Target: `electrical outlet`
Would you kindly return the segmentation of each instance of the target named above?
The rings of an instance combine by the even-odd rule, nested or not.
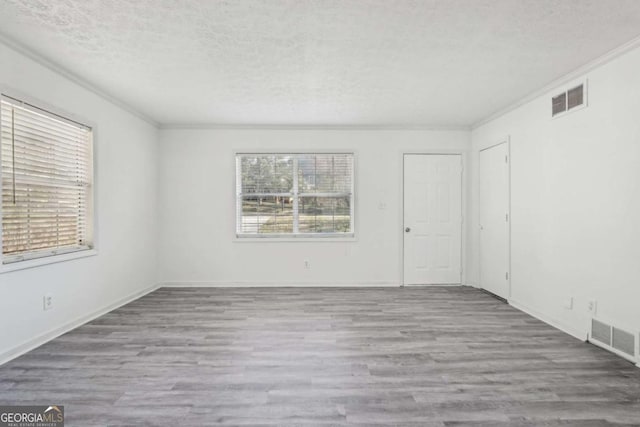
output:
[[[304,260],[304,268],[306,269],[310,269],[310,261],[308,260]]]
[[[386,210],[387,206],[388,205],[384,202],[380,202],[378,205],[378,209],[381,210]]]
[[[589,300],[587,306],[587,311],[593,315],[594,316],[596,315],[597,309],[597,301],[595,300]]]
[[[47,294],[43,296],[43,310],[45,311],[49,310],[53,308],[53,295],[51,294]]]

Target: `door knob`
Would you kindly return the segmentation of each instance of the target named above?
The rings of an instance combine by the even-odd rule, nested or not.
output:
[[[411,231],[410,227],[406,227],[405,230],[405,232],[409,233]]]

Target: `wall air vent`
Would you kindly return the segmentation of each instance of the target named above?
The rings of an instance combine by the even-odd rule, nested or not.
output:
[[[557,95],[552,97],[552,117],[555,117],[561,114],[586,106],[586,81]]]
[[[552,98],[552,115],[554,116],[561,113],[566,111],[567,109],[567,96],[566,92]]]
[[[629,355],[633,357],[635,354],[635,339],[634,335],[630,333],[617,328],[613,327],[612,343],[612,347]]]
[[[584,85],[580,85],[567,91],[567,110],[570,110],[583,104],[584,100]]]
[[[592,319],[592,325],[591,338],[595,339],[600,342],[609,346],[611,345],[611,326],[594,319]]]
[[[635,361],[637,356],[640,357],[640,355],[636,355],[636,344],[634,335],[624,330],[595,319],[591,319],[591,331],[589,335],[589,342],[608,350],[631,361]]]

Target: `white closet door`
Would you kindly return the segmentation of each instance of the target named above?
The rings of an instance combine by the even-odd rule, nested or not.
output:
[[[440,155],[406,154],[404,158],[404,285],[425,284],[461,284],[462,204],[462,155]]]
[[[509,298],[509,183],[508,144],[506,142],[484,150],[479,153],[479,204],[480,246],[480,286],[490,292],[505,299]]]

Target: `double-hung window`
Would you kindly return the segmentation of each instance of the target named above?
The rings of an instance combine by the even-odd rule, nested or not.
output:
[[[352,153],[272,153],[262,154],[245,153],[236,155],[236,233],[238,237],[350,237],[354,235],[354,157]]]
[[[4,264],[85,250],[92,248],[92,175],[92,128],[7,96],[2,96],[0,114],[1,139],[0,162],[1,166],[2,262]]]

